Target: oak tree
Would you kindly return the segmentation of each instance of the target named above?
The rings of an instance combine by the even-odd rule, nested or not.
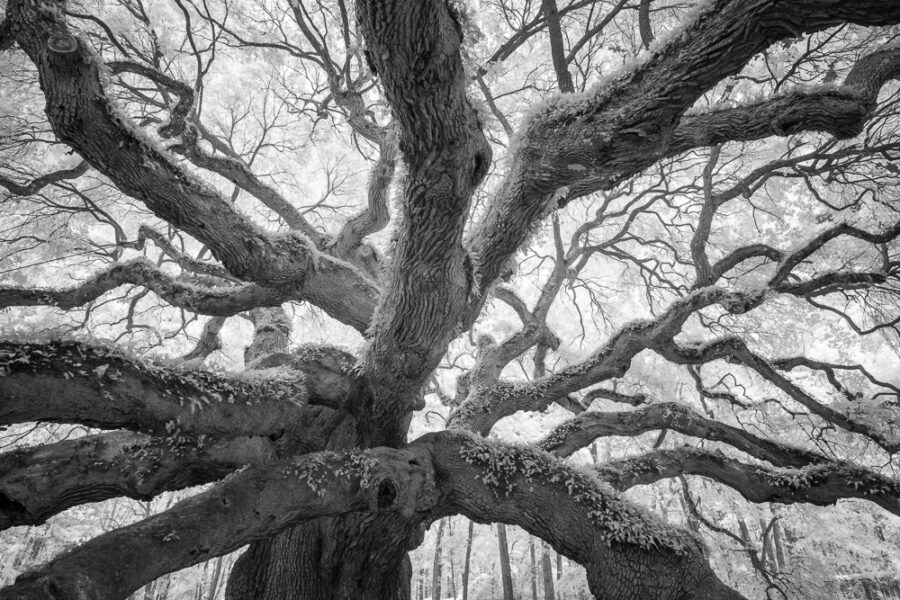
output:
[[[184,317],[182,334],[197,314],[207,318],[196,349],[183,358],[194,367],[212,352],[227,318],[245,314],[255,327],[243,374],[230,374],[145,360],[114,345],[55,339],[10,339],[0,344],[0,427],[36,422],[87,425],[89,435],[0,453],[0,526],[35,525],[76,505],[122,496],[143,499],[195,485],[212,485],[160,513],[96,537],[19,577],[0,598],[123,598],[165,574],[247,547],[227,579],[227,599],[409,598],[409,555],[428,526],[449,515],[520,526],[584,568],[594,596],[613,599],[742,599],[711,570],[708,551],[694,532],[667,523],[620,495],[635,486],[692,474],[715,480],[755,502],[827,504],[858,497],[900,516],[900,484],[881,469],[900,447],[896,425],[899,387],[862,360],[837,361],[760,339],[760,325],[841,318],[860,336],[895,335],[898,317],[897,120],[900,2],[891,0],[485,1],[479,8],[449,0],[172,1],[161,14],[146,1],[6,0],[0,31],[8,98],[39,85],[44,115],[26,111],[4,117],[0,207],[31,206],[17,235],[4,240],[10,262],[36,249],[74,257],[40,221],[89,216],[113,241],[97,252],[110,264],[69,284],[27,278],[0,287],[0,306],[82,311],[123,290],[120,326],[131,333],[148,293]],[[299,129],[310,143],[333,144],[337,136],[369,162],[367,181],[344,206],[334,201],[341,183],[332,178],[318,201],[289,179]],[[284,308],[302,305],[357,331],[363,342],[354,353],[303,341]],[[489,436],[500,420],[553,405],[573,414],[534,445],[510,445]],[[645,454],[601,462],[589,473],[564,460],[600,437],[637,435],[664,432]],[[645,317],[586,336],[589,352],[553,329],[561,306],[571,321],[588,305],[600,331],[621,302],[645,303]],[[646,360],[690,378],[702,405],[653,397],[641,384]],[[243,59],[246,69],[273,68],[260,97],[217,100]],[[452,407],[445,428],[410,439],[408,428],[428,395]],[[741,419],[765,411],[816,433],[800,444]],[[595,271],[603,260],[617,265],[613,279],[640,286],[640,294],[606,295]],[[519,319],[496,340],[482,324],[501,309]],[[705,441],[691,446],[664,443],[667,433]],[[439,366],[454,373],[453,393],[445,393]],[[242,141],[242,121],[253,118],[256,138]],[[773,194],[784,213],[766,222]],[[469,339],[471,360],[451,360]],[[534,49],[526,66],[513,62]]]

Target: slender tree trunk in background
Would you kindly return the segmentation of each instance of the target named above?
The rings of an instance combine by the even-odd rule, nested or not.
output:
[[[498,523],[498,540],[500,555],[501,576],[503,588],[503,596],[504,600],[514,600],[511,570],[506,531],[504,523]]]
[[[170,573],[163,578],[163,582],[161,586],[159,586],[159,590],[156,596],[156,600],[167,600],[172,578],[172,574]]]
[[[738,516],[737,519],[742,540],[748,547],[752,547],[751,544],[751,538],[749,529],[743,517]]]
[[[782,526],[780,521],[775,523],[773,530],[773,543],[775,550],[778,569],[783,572],[787,570],[785,555],[782,538]]]
[[[649,49],[654,37],[651,26],[650,17],[650,8],[651,0],[641,0],[639,7],[638,18],[639,31],[642,42],[646,49]]]
[[[455,575],[454,554],[451,546],[449,560],[450,571],[449,584],[448,593],[449,591],[449,596],[455,600],[457,596],[457,588],[456,584]]]
[[[441,545],[446,519],[440,519],[437,532],[433,562],[432,579],[432,600],[440,600],[442,591],[442,549]]]
[[[552,567],[552,560],[550,556],[550,549],[544,544],[541,561],[543,574],[544,592],[544,600],[555,600],[554,581]]]
[[[537,567],[535,555],[534,538],[529,536],[530,555],[531,565],[531,578],[532,596],[532,600],[538,600],[537,571]]]
[[[204,581],[206,577],[207,572],[209,568],[210,561],[203,562],[203,569],[200,575],[197,579],[195,586],[194,600],[202,600],[204,593]]]
[[[563,574],[563,557],[560,553],[556,553],[556,557],[557,567],[556,578],[558,582],[561,579]],[[558,590],[557,592],[562,600],[565,600],[566,596],[564,592]]]
[[[679,490],[677,493],[680,501],[682,510],[686,518],[689,527],[692,531],[700,533],[700,525],[694,517],[688,507],[686,499],[685,499],[683,490]],[[671,483],[673,491],[675,490],[674,483]]]
[[[761,563],[768,568],[773,567],[776,571],[778,567],[776,562],[775,553],[773,545],[773,540],[775,523],[774,522],[770,528],[769,525],[765,520],[761,518],[760,523],[761,531],[763,535],[763,545]]]
[[[215,559],[215,566],[211,581],[207,600],[215,600],[216,595],[221,575],[222,569],[223,557],[219,557]]]
[[[468,531],[466,549],[462,577],[462,595],[463,600],[468,600],[468,585],[470,570],[470,562],[474,528],[474,522],[469,520]]]
[[[548,32],[550,37],[551,53],[554,69],[556,72],[558,85],[561,92],[570,93],[574,92],[574,86],[571,76],[568,72],[563,41],[564,43],[558,10],[555,0],[542,0],[543,8],[548,24]]]
[[[154,592],[157,586],[157,582],[155,581],[148,584],[142,588],[142,593],[140,597],[144,600],[154,600]]]

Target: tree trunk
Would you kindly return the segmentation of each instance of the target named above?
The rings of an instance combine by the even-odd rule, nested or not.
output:
[[[448,581],[449,585],[449,596],[455,600],[458,592],[455,578],[455,573],[454,556],[453,549],[451,546],[449,560],[450,572],[450,576]]]
[[[783,572],[787,570],[785,554],[782,538],[782,527],[780,521],[774,524],[773,529],[773,544],[775,548],[778,567],[779,570]]]
[[[432,580],[432,600],[440,600],[442,591],[442,551],[441,544],[445,523],[445,519],[441,519],[437,530],[433,563]]]
[[[422,533],[418,525],[393,514],[373,515],[351,514],[338,518],[320,519],[283,531],[268,539],[253,543],[235,562],[228,580],[225,596],[226,600],[334,600],[350,598],[365,600],[410,600],[411,566],[407,554],[411,543],[420,544]],[[249,313],[256,330],[253,341],[245,350],[245,362],[257,364],[268,355],[289,351],[290,321],[282,307],[255,309]],[[348,415],[342,416],[330,409],[323,409],[311,430],[331,431],[330,438],[319,442],[318,450],[339,450],[370,446],[360,433],[355,420]]]
[[[207,600],[215,600],[216,595],[219,584],[222,569],[223,557],[218,557],[215,561],[215,567],[210,584]]]
[[[543,549],[542,558],[542,565],[544,589],[544,600],[555,600],[554,581],[552,569],[552,561],[549,548],[545,545]]]
[[[498,540],[500,555],[501,574],[503,589],[503,596],[504,600],[514,600],[509,553],[505,526],[502,522],[497,524],[498,534]]]
[[[159,590],[156,595],[156,600],[167,600],[172,578],[172,574],[170,573],[163,578],[163,583],[159,586]]]
[[[534,539],[533,537],[529,536],[530,555],[531,563],[531,578],[532,596],[532,600],[538,600],[537,570],[537,565],[535,556]]]
[[[325,519],[291,529],[262,542],[255,543],[236,562],[226,589],[226,600],[335,600],[347,598],[397,600],[408,600],[410,596],[411,565],[407,556],[407,526],[398,519],[369,518]]]
[[[462,588],[463,600],[468,600],[468,585],[470,570],[470,562],[474,528],[474,522],[469,520],[467,542],[462,577]]]
[[[770,529],[764,518],[760,518],[759,522],[761,530],[762,540],[763,544],[761,561],[763,565],[777,571],[778,566],[776,560],[773,542],[774,535],[772,530],[776,526],[773,523]]]

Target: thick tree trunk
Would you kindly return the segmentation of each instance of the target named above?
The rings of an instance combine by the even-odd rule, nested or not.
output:
[[[411,566],[407,554],[411,539],[422,539],[417,525],[393,515],[365,515],[353,514],[338,518],[328,518],[303,524],[251,545],[235,562],[228,580],[225,596],[226,600],[334,600],[351,598],[363,600],[410,600]],[[249,315],[256,328],[252,344],[245,349],[245,360],[248,365],[274,353],[288,352],[291,322],[282,308],[254,309]],[[361,438],[354,419],[326,409],[320,416],[320,430],[332,432],[328,441],[323,440],[319,449],[338,450],[368,446],[365,439]]]
[[[338,519],[324,519],[286,531],[265,541],[254,544],[235,563],[226,592],[226,600],[334,600],[351,598],[363,600],[410,600],[411,565],[406,553],[405,525],[394,520],[359,517]]]
[[[417,523],[393,514],[351,514],[336,518],[319,519],[282,532],[266,540],[251,544],[247,552],[236,561],[226,588],[226,600],[334,600],[351,598],[363,600],[409,600],[412,571],[407,551],[421,542],[423,530]],[[353,419],[347,418],[337,427],[325,449],[336,450],[362,446]],[[322,420],[334,420],[332,412],[327,410]]]

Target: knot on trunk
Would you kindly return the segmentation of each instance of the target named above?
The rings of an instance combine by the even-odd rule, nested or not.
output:
[[[57,33],[49,36],[46,43],[49,52],[48,57],[51,63],[58,67],[66,67],[72,65],[79,59],[79,55],[78,51],[79,45],[78,39],[74,36],[64,33]]]

